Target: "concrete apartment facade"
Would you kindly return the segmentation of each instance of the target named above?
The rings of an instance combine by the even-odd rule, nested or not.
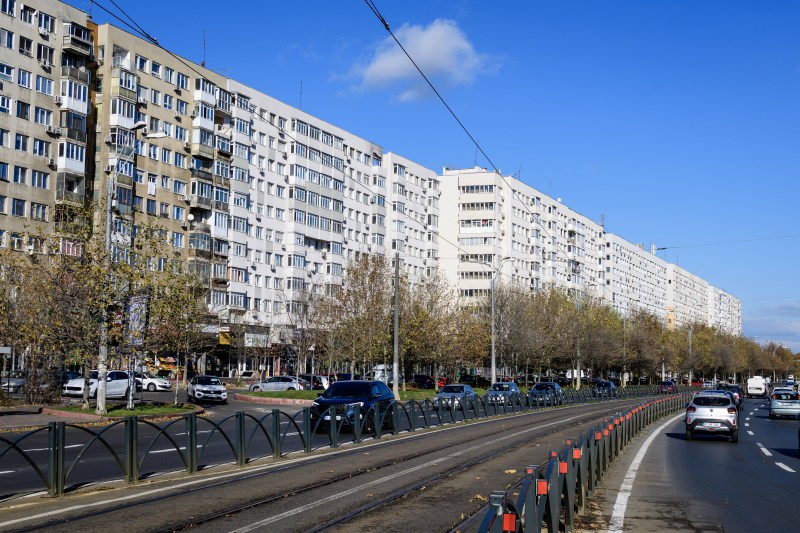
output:
[[[519,180],[483,169],[444,169],[441,175],[367,140],[108,24],[96,26],[85,13],[61,2],[37,1],[23,4],[2,0],[0,10],[0,245],[37,253],[42,243],[21,236],[35,226],[42,233],[58,232],[60,222],[69,218],[70,210],[93,202],[98,229],[111,214],[111,246],[121,254],[134,225],[154,222],[164,227],[171,248],[209,285],[208,306],[222,324],[243,326],[252,346],[284,340],[291,325],[287,311],[300,307],[303,294],[326,291],[342,282],[348,262],[365,254],[399,254],[400,266],[413,285],[440,268],[463,298],[488,295],[493,277],[535,290],[558,287],[599,298],[623,314],[642,307],[675,328],[699,320],[733,333],[741,332],[741,305],[736,298],[616,235],[606,234],[605,227]],[[77,253],[76,244],[64,236],[60,245],[64,253]]]
[[[5,0],[0,5],[0,245],[35,253],[46,252],[43,240],[22,234],[50,234],[56,232],[72,207],[82,206],[87,184],[87,166],[93,150],[93,138],[89,133],[89,88],[92,77],[93,47],[86,13],[62,3],[42,0],[23,3]],[[62,253],[77,253],[77,246],[65,237],[59,244]]]

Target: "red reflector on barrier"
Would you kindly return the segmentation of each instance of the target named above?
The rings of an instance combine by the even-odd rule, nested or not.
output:
[[[582,455],[581,450],[576,448],[577,449],[573,449],[573,459],[577,459],[576,460],[580,459]]]
[[[503,515],[503,532],[512,532],[516,531],[516,522],[517,516],[513,513],[507,513]]]
[[[526,467],[526,474],[530,474],[529,475],[534,473],[534,469],[532,467],[528,467],[527,469]]]
[[[604,436],[608,436],[609,435],[609,431],[608,429],[604,429],[603,434]]]
[[[600,432],[599,431],[595,433],[595,438],[597,441],[601,440],[602,437]]]
[[[546,495],[548,491],[548,484],[547,480],[537,480],[537,495]]]
[[[559,473],[562,474],[566,474],[568,470],[568,465],[566,462],[560,461],[559,464]]]
[[[614,425],[613,424],[609,424],[607,430],[610,431],[614,429]]]
[[[557,452],[555,450],[551,450],[550,453],[550,457],[552,458],[556,458],[557,456]]]
[[[571,439],[567,439],[566,441],[566,445],[568,445],[568,446],[572,444],[572,440]]]

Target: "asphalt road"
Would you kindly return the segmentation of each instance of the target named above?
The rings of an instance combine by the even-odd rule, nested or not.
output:
[[[564,407],[446,426],[440,430],[427,430],[344,447],[327,453],[295,454],[279,461],[268,461],[242,469],[217,470],[178,480],[157,479],[118,491],[101,490],[38,503],[36,508],[6,508],[0,512],[0,528],[44,527],[54,531],[114,528],[121,523],[136,531],[170,531],[187,527],[207,531],[233,530],[304,531],[331,523],[331,530],[444,531],[483,507],[485,496],[521,477],[524,466],[546,460],[549,449],[563,446],[564,441],[638,400]],[[369,509],[391,495],[405,496],[384,507]],[[353,514],[351,522],[337,522]]]
[[[624,531],[649,532],[674,531],[711,532],[797,531],[795,512],[800,488],[800,458],[798,454],[798,432],[800,422],[792,419],[769,420],[767,402],[763,400],[746,400],[740,420],[740,442],[734,445],[724,436],[696,436],[693,441],[685,441],[682,417],[670,423],[657,434],[639,466],[624,516]],[[615,465],[598,494],[599,506],[593,516],[582,519],[584,530],[608,529],[620,491],[634,454],[628,453],[624,462]],[[642,436],[634,446],[634,450],[646,437]]]

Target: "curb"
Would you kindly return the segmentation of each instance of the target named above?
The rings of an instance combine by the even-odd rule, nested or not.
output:
[[[106,416],[87,413],[81,413],[50,408],[42,407],[39,414],[65,417],[69,416],[83,422],[96,422],[107,421],[111,422],[115,421],[124,420],[128,416]],[[198,415],[205,413],[204,408],[195,405],[193,411],[188,410],[184,413],[162,414],[136,415],[138,419],[146,420],[180,418],[192,412]]]
[[[234,399],[238,401],[251,402],[249,403],[272,404],[287,405],[312,406],[313,400],[294,399],[284,398],[260,397],[242,394],[234,394]]]

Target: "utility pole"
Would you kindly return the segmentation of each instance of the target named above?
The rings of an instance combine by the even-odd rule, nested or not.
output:
[[[399,401],[399,325],[399,283],[400,279],[399,272],[399,252],[395,252],[395,259],[394,292],[394,324],[393,347],[393,383],[392,387],[395,400]]]

